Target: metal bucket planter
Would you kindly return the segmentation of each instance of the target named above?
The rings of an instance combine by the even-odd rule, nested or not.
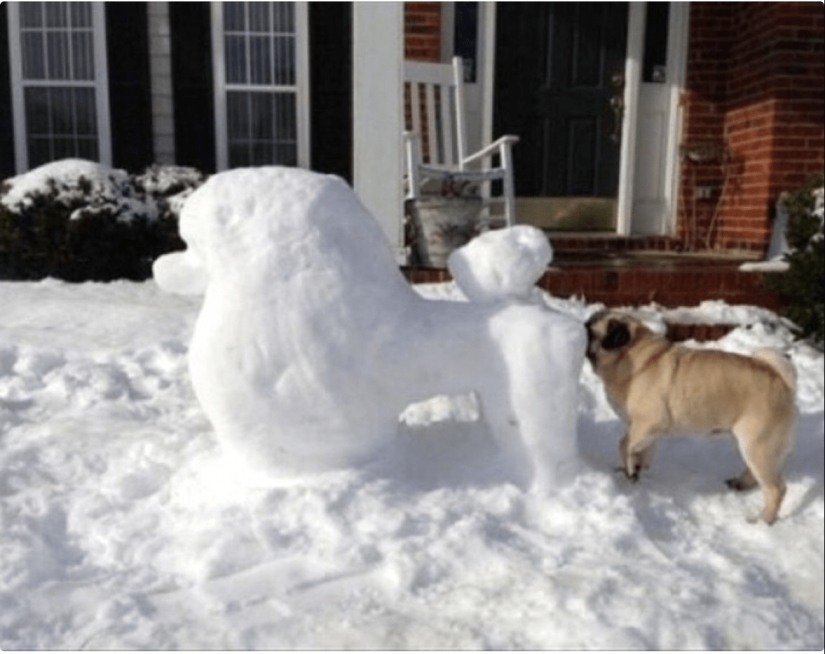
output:
[[[436,197],[434,198],[422,198],[413,203],[412,217],[415,230],[415,247],[416,263],[422,266],[438,268],[445,268],[449,254],[455,249],[465,244],[478,234],[481,226],[479,218],[482,208],[482,199],[475,197]]]

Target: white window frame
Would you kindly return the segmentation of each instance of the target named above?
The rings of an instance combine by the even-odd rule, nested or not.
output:
[[[294,2],[295,9],[296,81],[295,85],[247,85],[248,90],[259,90],[263,88],[277,92],[294,92],[296,97],[297,165],[301,168],[310,168],[310,117],[309,94],[309,52],[308,9],[307,2]],[[223,7],[223,2],[211,2],[211,18],[214,94],[216,158],[216,167],[219,172],[228,169],[227,85],[233,90],[244,90],[244,85],[234,84],[226,85]]]
[[[99,162],[107,166],[112,166],[107,57],[105,26],[105,6],[103,2],[92,2],[92,24],[95,76],[93,84],[71,80],[23,80],[19,2],[8,2],[8,24],[15,158],[15,167],[18,175],[29,171],[27,132],[24,96],[24,88],[37,86],[42,87],[94,87],[95,95]]]

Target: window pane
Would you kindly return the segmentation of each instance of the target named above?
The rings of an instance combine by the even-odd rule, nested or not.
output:
[[[276,163],[280,165],[291,166],[298,166],[297,153],[297,144],[282,144],[276,144]]]
[[[250,82],[253,84],[272,84],[271,52],[270,39],[268,36],[264,37],[256,37],[250,37],[250,49],[251,77]]]
[[[81,158],[94,161],[98,160],[98,152],[97,139],[87,137],[78,139],[77,144],[77,156]]]
[[[76,28],[81,27],[92,27],[92,18],[91,3],[87,2],[69,2],[71,21],[72,26]]]
[[[251,147],[251,163],[256,166],[265,165],[276,163],[273,143],[269,142],[254,142]]]
[[[78,135],[97,135],[97,129],[95,95],[95,90],[92,88],[74,88],[74,102],[76,122],[76,131]]]
[[[45,66],[43,44],[43,35],[38,32],[22,32],[21,37],[22,61],[22,74],[24,79],[45,79]]]
[[[50,133],[49,124],[49,113],[48,90],[44,88],[35,87],[24,89],[24,98],[26,125],[29,135],[47,135]]]
[[[228,136],[230,140],[239,139],[248,139],[250,131],[249,120],[249,94],[241,92],[227,92],[227,106]]]
[[[279,93],[275,95],[275,109],[276,123],[275,136],[276,140],[297,142],[296,100],[295,93]]]
[[[242,142],[230,142],[229,147],[229,167],[232,168],[246,166],[250,165],[249,149],[248,142],[244,141]]]
[[[69,51],[68,34],[64,32],[47,32],[48,74],[48,79],[70,79],[69,66]]]
[[[226,83],[246,83],[247,79],[246,72],[246,59],[245,38],[242,36],[225,36]]]
[[[50,108],[51,126],[52,134],[59,135],[74,135],[73,102],[72,88],[52,88],[50,91]]]
[[[22,28],[33,27],[42,27],[42,3],[38,2],[23,2],[19,4],[20,25]]]
[[[50,143],[49,139],[43,138],[28,138],[28,162],[30,170],[31,169],[52,161]]]
[[[270,27],[269,14],[270,8],[267,3],[259,2],[248,2],[250,30],[252,32],[269,32]]]
[[[70,137],[53,138],[53,146],[54,158],[55,160],[74,157],[76,156],[76,148],[74,139]]]
[[[244,2],[226,2],[223,4],[224,12],[224,31],[245,31],[244,8]]]
[[[251,138],[257,140],[271,140],[275,138],[275,134],[273,122],[275,108],[273,94],[267,93],[252,93],[250,100],[251,129],[250,134]]]
[[[93,41],[91,32],[84,31],[82,32],[73,32],[71,36],[72,45],[73,79],[78,80],[94,80]]]
[[[273,32],[294,33],[294,7],[292,2],[276,2],[272,3],[273,11]]]
[[[46,2],[45,5],[46,27],[67,27],[67,4],[62,2]]]
[[[295,85],[295,60],[294,53],[295,45],[294,36],[274,37],[275,55],[275,84],[282,85]]]

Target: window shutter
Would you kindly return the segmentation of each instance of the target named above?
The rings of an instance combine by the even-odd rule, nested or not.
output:
[[[149,58],[147,5],[143,2],[107,2],[106,7],[106,31],[112,152],[113,166],[138,173],[153,162],[152,115]]]

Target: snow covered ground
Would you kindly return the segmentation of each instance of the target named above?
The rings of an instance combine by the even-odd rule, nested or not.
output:
[[[573,483],[548,498],[533,497],[513,486],[496,466],[489,435],[476,423],[473,397],[440,398],[405,411],[397,460],[383,467],[326,474],[278,488],[247,488],[228,474],[210,426],[193,397],[185,357],[201,298],[166,295],[152,282],[72,285],[50,280],[38,283],[0,283],[0,649],[427,648],[545,649],[566,648],[823,649],[823,355],[792,339],[786,326],[771,312],[716,303],[666,313],[649,306],[643,316],[656,325],[665,317],[739,324],[718,346],[741,353],[772,345],[790,353],[799,373],[797,445],[788,465],[788,495],[774,527],[745,522],[761,503],[760,493],[732,494],[721,481],[741,470],[738,455],[731,441],[672,440],[661,445],[651,471],[633,486],[614,471],[621,428],[588,364],[581,375],[578,437],[586,468]],[[419,287],[425,297],[457,302],[460,294],[450,284]],[[547,297],[549,305],[583,319],[594,307]]]

